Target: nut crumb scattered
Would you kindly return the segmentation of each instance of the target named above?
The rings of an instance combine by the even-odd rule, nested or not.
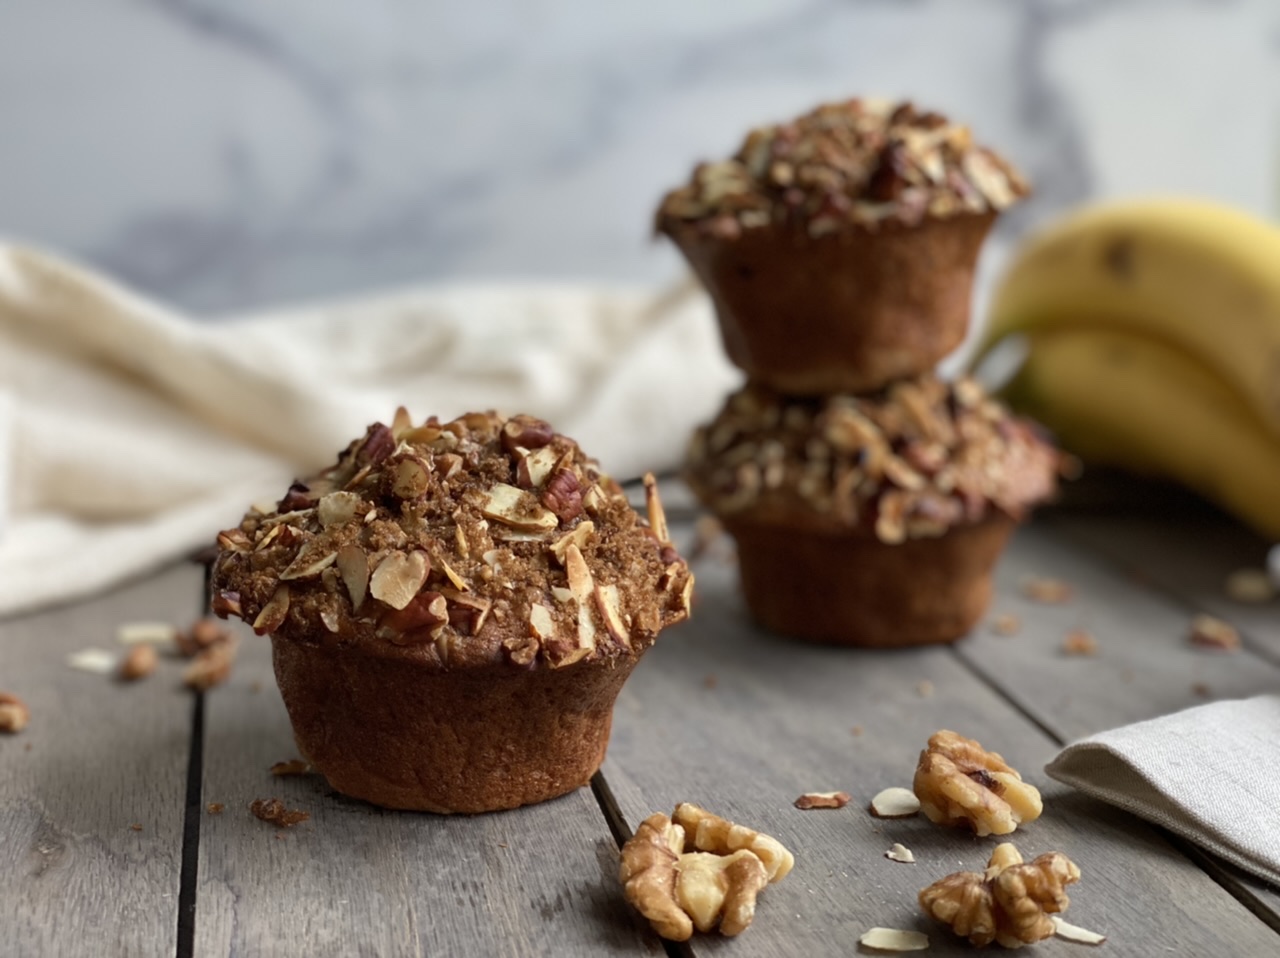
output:
[[[870,804],[870,811],[873,816],[880,818],[903,818],[912,816],[918,813],[921,807],[919,799],[910,789],[899,787],[891,787],[883,790],[875,795]]]
[[[1232,572],[1225,581],[1224,588],[1228,597],[1237,602],[1248,604],[1259,604],[1269,602],[1277,596],[1277,589],[1265,569],[1243,568]]]
[[[190,664],[183,672],[183,682],[188,688],[198,691],[207,691],[225,682],[230,676],[236,654],[238,642],[232,639],[217,643],[201,650],[195,655]]]
[[[177,632],[174,637],[177,649],[183,657],[191,658],[196,656],[202,651],[232,640],[234,635],[216,619],[206,617],[197,620],[191,624],[187,630]]]
[[[1196,615],[1191,622],[1189,638],[1192,645],[1202,648],[1231,652],[1238,651],[1241,645],[1239,634],[1236,629],[1228,623],[1208,615]]]
[[[148,644],[135,644],[123,659],[118,672],[119,680],[127,682],[136,681],[151,675],[156,669],[158,665],[158,654],[154,645]]]
[[[255,800],[248,806],[252,814],[259,819],[281,828],[289,828],[307,820],[311,817],[309,813],[302,811],[288,809],[282,801],[276,798]]]
[[[273,776],[297,776],[309,774],[312,769],[310,763],[300,759],[291,759],[291,760],[276,762],[271,766],[270,771]]]
[[[1065,634],[1061,647],[1064,654],[1070,656],[1096,656],[1099,651],[1099,645],[1095,637],[1088,631],[1081,629],[1072,629]]]
[[[707,689],[711,690],[717,688],[718,684],[718,679],[716,675],[712,674],[707,674],[703,680],[703,686]]]
[[[928,936],[918,931],[873,927],[860,937],[859,942],[863,947],[886,952],[902,952],[927,950],[929,946]]]
[[[848,793],[841,791],[823,792],[805,793],[798,797],[793,804],[797,808],[803,810],[831,808],[835,809],[842,808],[849,803],[851,797]]]
[[[206,807],[208,814],[213,815],[219,815],[224,811],[225,807],[224,803],[216,802],[209,802]]]
[[[886,858],[899,863],[914,863],[915,859],[914,854],[910,850],[900,843],[894,843],[890,849],[883,854]]]
[[[19,697],[10,693],[0,692],[0,732],[14,734],[23,730],[28,724],[30,715],[28,707]],[[30,742],[26,748],[30,750]]]
[[[922,698],[927,698],[933,696],[935,689],[934,684],[929,680],[922,680],[916,684],[916,693]]]
[[[1201,698],[1208,698],[1211,694],[1210,686],[1206,683],[1202,682],[1196,682],[1191,687],[1192,693]]]
[[[850,728],[851,734],[855,737],[860,737],[864,734],[864,729],[862,725],[855,725]]]
[[[143,831],[143,825],[139,823],[132,823],[129,827],[132,831],[137,832]]]
[[[991,627],[992,632],[997,635],[1006,637],[1010,637],[1018,634],[1021,628],[1021,620],[1015,615],[1006,613],[998,615],[992,620]]]
[[[1074,589],[1070,584],[1062,580],[1049,577],[1031,576],[1024,579],[1021,584],[1021,589],[1024,595],[1034,601],[1044,604],[1061,604],[1070,601],[1074,595]]]

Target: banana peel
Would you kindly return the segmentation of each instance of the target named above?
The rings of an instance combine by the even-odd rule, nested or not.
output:
[[[1039,420],[1056,433],[1063,447],[1089,462],[1120,467],[1137,473],[1176,479],[1275,540],[1280,540],[1280,442],[1258,415],[1255,406],[1198,357],[1160,339],[1090,321],[1090,314],[1081,314],[1075,327],[1040,328],[1027,333],[1030,348],[1025,362],[1002,392],[1009,404]]]

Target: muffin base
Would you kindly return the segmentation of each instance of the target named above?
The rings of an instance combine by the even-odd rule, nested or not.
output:
[[[814,238],[790,226],[772,225],[747,229],[736,239],[722,240],[707,236],[688,224],[670,224],[665,227],[712,297],[727,354],[751,378],[789,395],[820,395],[844,392],[865,393],[880,389],[893,380],[924,374],[961,343],[968,329],[973,276],[979,250],[997,214],[985,213],[926,220],[916,227],[887,222],[876,229],[852,228]]]
[[[863,647],[902,647],[952,642],[968,633],[986,611],[992,595],[992,570],[1016,523],[1010,517],[998,513],[977,523],[957,526],[939,538],[911,539],[896,545],[884,544],[865,529],[834,535],[728,518],[724,524],[737,540],[742,587],[750,613],[766,629],[805,641]]]
[[[524,670],[503,664],[444,672],[429,670],[397,656],[381,657],[272,637],[274,669],[301,753],[337,792],[389,808],[447,813],[474,813],[503,810],[559,797],[587,784],[603,760],[609,738],[614,700],[638,659],[629,656],[614,663],[586,661],[561,669]]]

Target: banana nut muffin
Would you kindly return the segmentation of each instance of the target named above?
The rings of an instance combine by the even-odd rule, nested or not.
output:
[[[853,99],[821,106],[789,122],[753,129],[731,159],[696,166],[690,182],[665,195],[657,214],[656,226],[677,244],[713,298],[727,353],[751,378],[785,393],[800,395],[875,391],[893,380],[926,372],[962,341],[968,325],[973,271],[980,246],[997,215],[1029,191],[1022,177],[998,155],[974,143],[969,129],[907,103]]]
[[[782,397],[763,387],[750,385],[731,396],[715,419],[693,435],[685,475],[699,499],[719,516],[737,541],[745,599],[756,620],[773,631],[814,641],[867,646],[909,645],[951,641],[968,632],[990,600],[992,568],[1014,524],[1055,491],[1061,457],[1028,420],[1016,418],[967,377],[950,384],[929,373],[866,398],[841,395],[809,400]]]
[[[238,527],[221,532],[212,585],[215,612],[239,616],[272,639],[275,673],[302,753],[338,791],[388,807],[446,812],[482,812],[546,800],[586,784],[604,757],[616,694],[660,630],[687,617],[694,578],[671,544],[655,483],[646,476],[648,520],[639,518],[618,487],[573,442],[536,418],[485,413],[413,426],[402,409],[390,426],[375,424],[319,476],[293,485],[274,511],[251,510]]]

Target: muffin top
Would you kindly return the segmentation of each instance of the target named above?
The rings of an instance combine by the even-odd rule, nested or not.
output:
[[[695,433],[688,453],[687,478],[702,502],[722,517],[781,523],[823,532],[864,526],[886,544],[945,534],[953,525],[979,521],[993,508],[1017,518],[1054,492],[1063,457],[1037,434],[1031,421],[1015,417],[969,377],[950,383],[931,375],[897,383],[869,397],[841,395],[809,400],[785,398],[752,384],[732,395],[715,420]]]
[[[790,122],[753,129],[732,159],[697,165],[689,183],[666,194],[657,214],[657,228],[664,233],[691,227],[711,237],[732,241],[749,229],[775,223],[795,225],[813,238],[851,228],[875,227],[885,222],[916,226],[926,218],[995,212],[1006,208],[1029,191],[1025,180],[1002,158],[973,142],[969,129],[933,112],[920,112],[912,103],[858,98],[820,106]]]
[[[610,660],[643,652],[662,628],[687,617],[694,577],[671,544],[655,482],[646,476],[647,522],[636,514],[618,485],[570,439],[536,418],[473,412],[445,424],[434,417],[415,428],[402,408],[390,426],[376,424],[340,454],[337,463],[314,478],[294,483],[275,508],[252,508],[237,527],[220,533],[212,583],[214,612],[241,617],[258,632],[300,642],[357,648],[364,653],[402,657],[440,669],[507,663],[520,668],[563,667],[582,660]]]

